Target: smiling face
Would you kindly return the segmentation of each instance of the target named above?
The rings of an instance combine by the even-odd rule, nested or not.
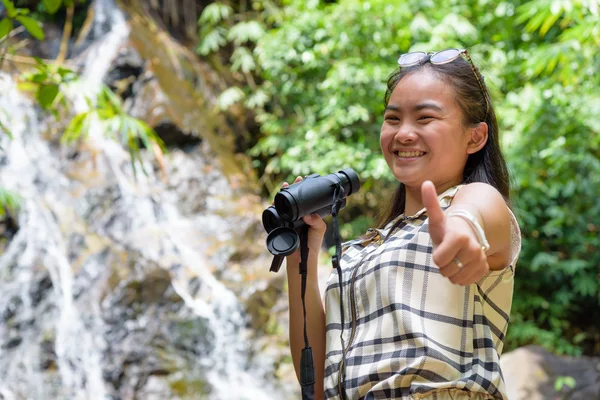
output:
[[[432,180],[439,192],[462,182],[464,168],[469,155],[482,147],[472,145],[477,142],[477,128],[469,128],[464,125],[462,112],[455,100],[454,89],[428,68],[423,68],[402,78],[393,90],[384,114],[384,121],[381,128],[380,142],[383,154],[387,163],[397,180],[403,183],[409,188],[419,189],[424,180]]]

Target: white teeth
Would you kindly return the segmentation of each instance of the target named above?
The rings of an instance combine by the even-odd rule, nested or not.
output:
[[[424,152],[416,151],[411,151],[409,152],[396,152],[396,154],[400,157],[419,157],[424,155],[425,154]]]

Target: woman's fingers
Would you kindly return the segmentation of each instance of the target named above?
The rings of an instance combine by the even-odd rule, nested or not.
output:
[[[449,263],[441,267],[440,268],[440,274],[449,279],[452,283],[462,285],[469,285],[481,279],[489,270],[489,266],[487,262],[487,258],[483,251],[480,247],[479,250],[460,251]]]
[[[303,178],[301,176],[297,176],[294,181],[293,183],[296,183],[302,180]],[[287,182],[283,182],[282,187],[283,188],[288,187],[289,185],[289,183]]]
[[[487,262],[481,263],[472,263],[466,265],[455,274],[449,278],[452,283],[459,285],[466,286],[479,281],[482,277],[486,275],[489,269]]]
[[[432,256],[434,263],[440,268],[440,274],[449,279],[453,283],[463,285],[468,285],[473,283],[480,279],[489,271],[489,266],[487,263],[487,258],[472,230],[467,224],[460,221],[453,221],[452,225],[447,226],[448,229],[441,242],[434,246],[434,250]]]

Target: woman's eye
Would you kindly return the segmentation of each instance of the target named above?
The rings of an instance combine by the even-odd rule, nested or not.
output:
[[[385,116],[385,120],[388,121],[399,121],[399,118],[396,116],[391,115],[389,116]]]
[[[424,121],[433,119],[433,117],[431,116],[422,116],[417,119],[420,121]]]

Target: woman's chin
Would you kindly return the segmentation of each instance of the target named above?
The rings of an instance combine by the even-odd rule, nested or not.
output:
[[[395,174],[396,179],[401,183],[404,184],[407,189],[411,189],[414,188],[419,190],[422,184],[426,179],[417,179],[416,180],[414,176],[408,176],[405,174]]]

